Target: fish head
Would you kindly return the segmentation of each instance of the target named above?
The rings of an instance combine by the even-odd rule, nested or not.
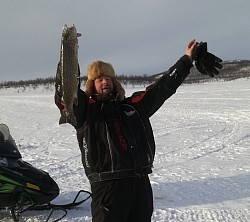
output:
[[[65,24],[63,28],[62,35],[62,41],[74,41],[78,38],[76,37],[80,37],[81,35],[79,32],[78,34],[76,28],[74,24],[70,26],[69,26]]]

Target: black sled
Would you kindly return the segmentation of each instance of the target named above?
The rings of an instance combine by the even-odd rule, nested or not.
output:
[[[90,192],[82,190],[78,192],[73,202],[69,204],[57,205],[52,204],[51,201],[59,195],[60,190],[57,184],[50,176],[47,172],[36,168],[30,164],[22,160],[22,157],[13,139],[10,134],[8,126],[4,124],[0,124],[0,211],[5,209],[9,210],[12,217],[15,222],[19,221],[19,218],[22,213],[31,210],[52,210],[45,221],[49,221],[54,210],[63,210],[63,217],[53,221],[58,221],[65,217],[67,213],[66,209],[72,208],[81,204],[90,197]],[[87,193],[87,197],[80,201],[77,201],[79,194],[83,192]]]

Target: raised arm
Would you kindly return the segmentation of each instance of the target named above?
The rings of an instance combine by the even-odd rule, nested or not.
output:
[[[149,117],[154,113],[161,107],[165,100],[172,96],[188,75],[190,73],[190,69],[193,67],[192,62],[193,62],[193,58],[192,54],[196,44],[195,40],[191,40],[187,45],[185,55],[180,58],[169,70],[163,73],[155,83],[147,87],[145,91],[139,93],[133,94],[131,98],[130,98],[132,103],[136,103],[143,108]]]

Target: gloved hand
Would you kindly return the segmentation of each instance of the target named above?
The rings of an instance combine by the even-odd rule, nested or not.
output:
[[[64,103],[62,99],[62,97],[58,90],[56,90],[55,93],[54,97],[54,101],[56,105],[62,113],[63,110],[64,108]]]
[[[222,63],[221,65],[222,60],[218,57],[213,54],[208,52],[207,49],[207,43],[205,42],[202,42],[198,43],[194,50],[193,55],[193,60],[195,61],[195,65],[199,72],[203,74],[209,75],[210,77],[214,77],[214,75],[218,75],[219,73],[220,72],[216,69],[221,69],[222,67]]]

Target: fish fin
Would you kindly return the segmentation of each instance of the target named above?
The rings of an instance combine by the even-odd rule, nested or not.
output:
[[[68,123],[72,125],[73,126],[77,126],[77,120],[74,114],[72,113],[63,113],[60,118],[59,122],[59,126],[61,124]]]
[[[72,125],[75,126],[77,126],[77,121],[75,115],[73,113],[69,113],[66,117],[66,121]]]
[[[73,103],[74,105],[78,105],[78,98],[74,98]]]

